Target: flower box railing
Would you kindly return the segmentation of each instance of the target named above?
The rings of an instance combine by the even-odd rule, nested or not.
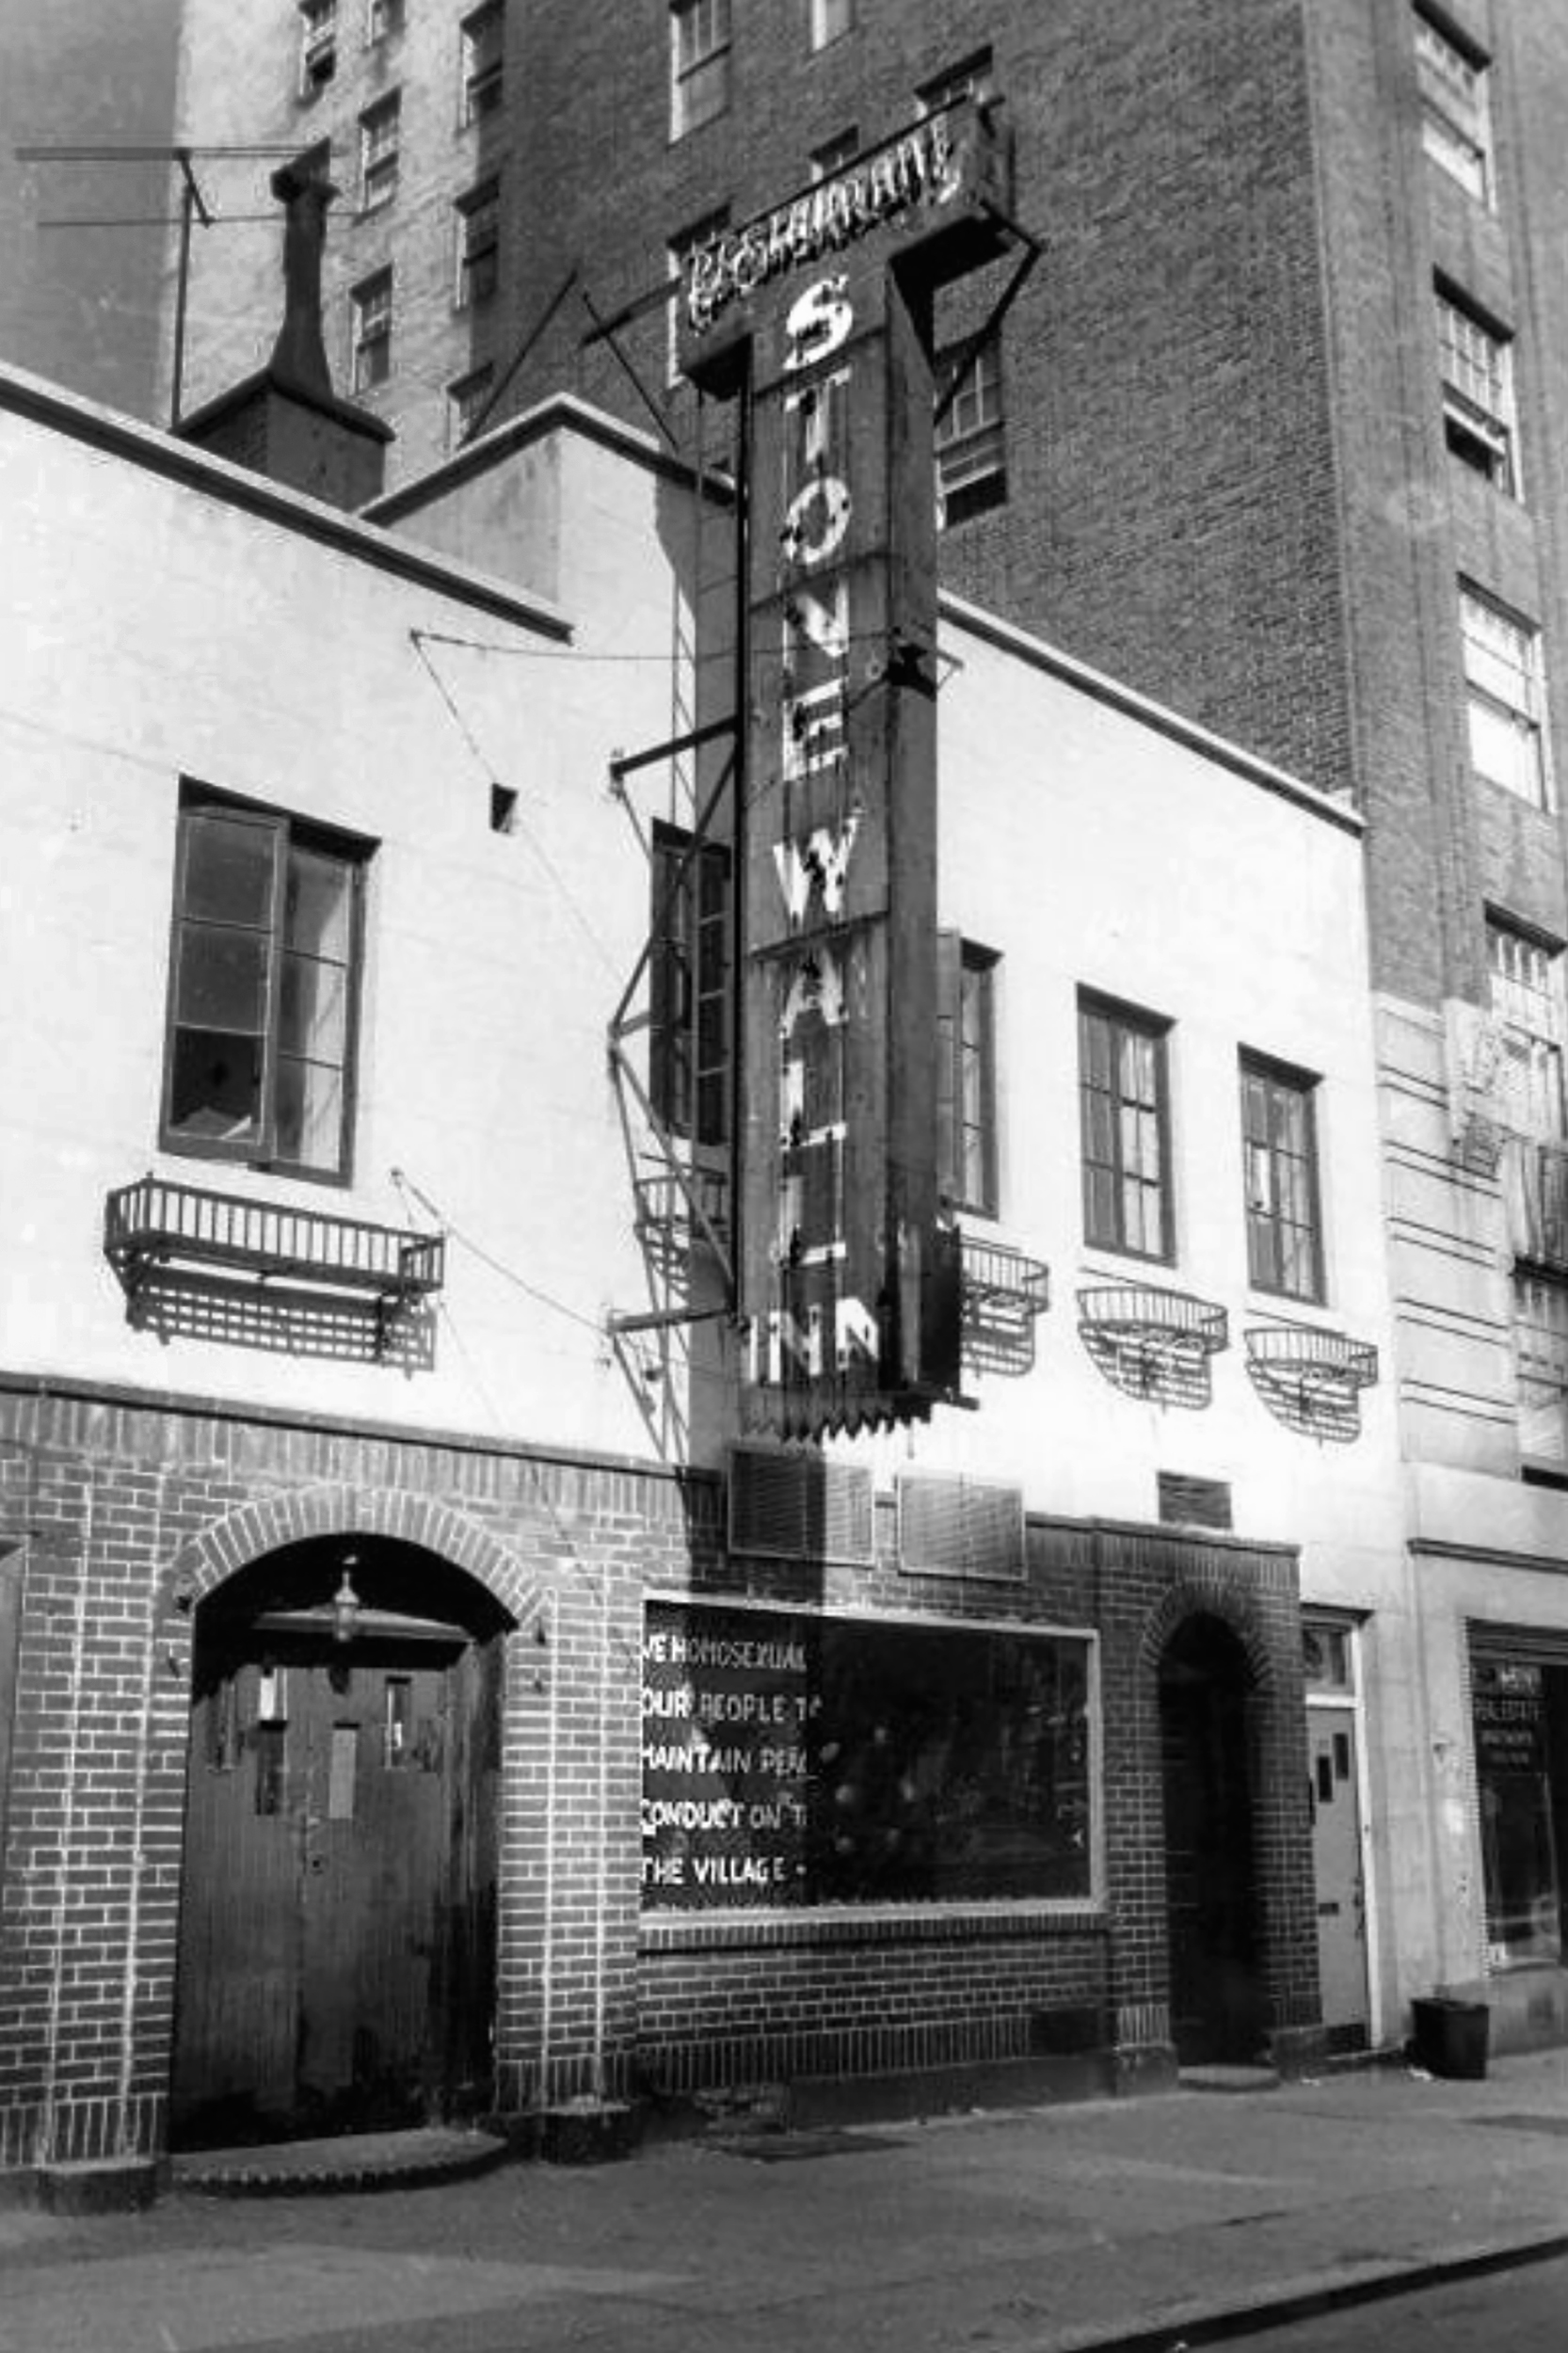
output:
[[[155,1269],[226,1269],[257,1281],[361,1293],[383,1309],[401,1309],[441,1289],[444,1279],[445,1237],[381,1225],[242,1196],[213,1193],[152,1175],[107,1194],[103,1248],[128,1296],[134,1298]]]

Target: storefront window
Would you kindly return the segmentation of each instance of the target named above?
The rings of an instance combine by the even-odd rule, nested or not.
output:
[[[1092,1892],[1090,1757],[1091,1641],[982,1627],[863,1622],[693,1605],[649,1604],[643,1659],[643,1897],[653,1908],[1088,1897]]]
[[[1473,1663],[1472,1689],[1489,1953],[1494,1967],[1561,1959],[1561,1902],[1554,1818],[1554,1795],[1561,1795],[1568,1732],[1568,1671],[1525,1661],[1477,1658]]]

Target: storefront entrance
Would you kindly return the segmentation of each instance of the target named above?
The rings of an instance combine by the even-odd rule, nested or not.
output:
[[[273,1556],[214,1598],[199,1622],[188,1786],[173,2105],[175,2145],[188,2147],[412,2124],[486,2104],[493,2004],[497,1791],[502,1635],[487,1599],[428,1556],[419,1575],[406,1546],[336,1547]],[[429,1616],[427,1594],[456,1588],[464,1620]]]
[[[1180,2063],[1251,2062],[1260,2056],[1267,2024],[1260,1983],[1254,1849],[1253,1768],[1247,1721],[1251,1676],[1243,1647],[1220,1619],[1201,1614],[1187,1619],[1172,1638],[1160,1663],[1160,1691],[1172,2033]]]

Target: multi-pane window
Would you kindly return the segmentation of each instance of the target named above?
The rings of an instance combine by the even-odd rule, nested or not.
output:
[[[361,392],[384,383],[391,374],[392,322],[392,274],[387,268],[353,290],[350,296],[352,349],[351,380],[355,392]]]
[[[680,829],[661,824],[655,827],[652,866],[654,928],[650,964],[649,1095],[656,1113],[671,1133],[705,1144],[722,1144],[727,1136],[729,1056],[729,854],[724,843],[697,842]]]
[[[1568,1110],[1563,1082],[1564,1001],[1561,951],[1497,918],[1487,919],[1487,940],[1491,1009],[1498,1024],[1503,1066],[1500,1090],[1512,1128],[1542,1140],[1560,1140],[1568,1130]]]
[[[1315,1128],[1315,1082],[1307,1076],[1245,1054],[1240,1061],[1241,1129],[1249,1279],[1253,1287],[1304,1301],[1320,1301],[1324,1293]]]
[[[490,114],[501,105],[504,88],[504,15],[503,0],[491,0],[469,15],[460,25],[460,120],[465,125]]]
[[[1007,497],[1000,344],[994,335],[976,348],[937,360],[937,420],[935,436],[938,517],[946,527],[1003,503]]]
[[[1544,720],[1544,694],[1539,632],[1533,627],[1471,588],[1462,585],[1460,593],[1461,626],[1471,761],[1476,774],[1538,806],[1547,805],[1548,777]]]
[[[328,85],[335,76],[337,62],[337,0],[300,0],[301,40],[300,69],[300,94],[309,98]]]
[[[1080,1000],[1080,1075],[1084,1233],[1089,1243],[1150,1258],[1169,1259],[1175,1253],[1170,1159],[1167,1042],[1169,1024],[1140,1011],[1083,995]]]
[[[1519,1268],[1513,1275],[1514,1333],[1519,1407],[1519,1443],[1523,1456],[1540,1462],[1568,1465],[1568,1283],[1534,1269]]]
[[[324,832],[282,814],[228,801],[187,786],[180,815],[162,1135],[165,1148],[331,1177],[347,1174],[361,892],[369,846]]]
[[[500,226],[499,183],[492,178],[460,200],[456,206],[456,260],[455,299],[460,309],[483,303],[494,296],[498,281]]]
[[[395,195],[398,184],[401,96],[394,92],[362,114],[360,120],[360,210],[367,214],[387,205]]]
[[[673,0],[670,8],[671,72],[671,136],[678,139],[725,112],[730,98],[730,0]]]
[[[856,23],[856,0],[810,0],[810,42],[813,50],[820,49],[838,40],[852,30]]]
[[[405,19],[405,0],[368,0],[366,17],[366,43],[373,46],[403,29]]]
[[[1452,454],[1506,493],[1519,494],[1510,340],[1465,306],[1439,289],[1435,298],[1446,438]]]
[[[1492,168],[1485,60],[1479,53],[1460,45],[1418,9],[1415,18],[1415,43],[1423,144],[1426,152],[1481,203],[1490,203]]]
[[[937,1136],[939,1186],[951,1206],[993,1217],[999,1208],[995,1018],[997,955],[953,934],[943,933],[938,943],[937,1038]]]
[[[477,428],[487,409],[494,378],[493,363],[486,362],[447,387],[448,447],[455,450],[460,447]]]

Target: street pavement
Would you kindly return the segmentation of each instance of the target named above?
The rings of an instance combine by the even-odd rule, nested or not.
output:
[[[1568,2251],[1568,2051],[1494,2060],[1486,2080],[1453,2083],[1386,2066],[1242,2092],[1208,2089],[874,2127],[754,2134],[656,2146],[627,2162],[588,2167],[519,2163],[424,2188],[243,2200],[175,2192],[146,2212],[88,2218],[0,2210],[0,2353],[1082,2353],[1085,2347],[1193,2347],[1246,2326]]]

